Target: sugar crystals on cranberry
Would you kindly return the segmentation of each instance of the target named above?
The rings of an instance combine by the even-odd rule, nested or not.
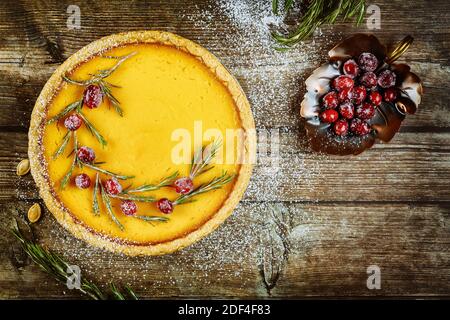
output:
[[[328,93],[323,97],[323,104],[325,107],[326,108],[336,108],[338,105],[339,104],[337,92],[332,91]]]
[[[367,102],[364,102],[364,103],[356,108],[356,115],[361,119],[370,119],[374,116],[375,112],[375,109],[373,105]]]
[[[377,57],[373,54],[372,53],[364,52],[359,56],[358,61],[360,68],[364,70],[365,71],[373,72],[377,69],[378,65],[378,61]]]
[[[386,89],[384,93],[384,100],[387,102],[392,102],[396,100],[397,96],[397,91],[396,89],[391,87],[391,88]]]
[[[385,88],[389,88],[395,85],[396,80],[396,76],[395,73],[389,70],[385,70],[379,73],[377,82],[380,87]]]
[[[327,123],[331,123],[335,122],[338,119],[339,115],[337,111],[333,109],[327,109],[320,114],[320,117],[322,121]]]
[[[350,59],[346,61],[343,66],[343,70],[344,74],[349,76],[352,78],[356,77],[358,75],[359,71],[359,67],[355,60],[351,59]]]
[[[353,118],[354,114],[354,107],[352,103],[348,102],[347,102],[340,105],[339,108],[340,113],[343,118],[349,119]]]
[[[360,82],[366,87],[370,89],[376,87],[377,83],[377,77],[375,73],[371,72],[365,72],[360,78]]]
[[[340,75],[333,80],[333,87],[338,91],[343,91],[341,90],[352,88],[354,85],[354,81],[351,77],[344,75]]]
[[[341,136],[345,135],[348,131],[348,122],[345,120],[342,119],[337,121],[336,122],[334,125],[334,131],[337,135]]]

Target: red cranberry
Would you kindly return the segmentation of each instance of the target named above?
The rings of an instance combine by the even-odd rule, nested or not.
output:
[[[370,131],[370,127],[368,123],[358,118],[356,118],[352,120],[350,126],[350,130],[357,135],[365,135],[369,133]]]
[[[192,191],[194,186],[193,183],[192,179],[191,179],[187,177],[183,177],[178,179],[174,182],[175,191],[180,194],[187,194]]]
[[[348,102],[347,102],[340,105],[339,109],[341,116],[347,119],[349,119],[353,118],[354,114],[354,107],[352,103]]]
[[[376,91],[370,92],[369,99],[374,106],[378,106],[380,105],[382,101],[382,97],[380,93]]]
[[[338,96],[336,92],[333,91],[328,93],[323,97],[323,105],[327,108],[336,108],[338,105]]]
[[[103,99],[103,94],[100,87],[97,85],[90,85],[85,88],[84,93],[83,101],[86,106],[91,109],[93,108],[97,108],[101,103]]]
[[[340,91],[338,95],[339,99],[340,102],[344,102],[351,101],[353,97],[353,92],[352,88],[348,88],[346,89],[342,89],[344,90]]]
[[[89,188],[91,184],[91,182],[90,178],[87,174],[83,173],[81,174],[80,174],[75,177],[75,184],[78,188],[83,189]]]
[[[338,91],[341,91],[348,88],[352,88],[354,84],[354,82],[352,78],[348,76],[344,75],[342,75],[335,78],[332,83],[333,87]]]
[[[377,83],[377,76],[372,72],[366,72],[361,76],[360,81],[366,88],[370,89],[375,87]]]
[[[388,88],[394,86],[396,81],[396,77],[395,73],[389,70],[384,70],[378,75],[378,79],[377,81],[379,86],[383,88]]]
[[[69,115],[64,121],[64,125],[68,130],[73,131],[79,129],[83,122],[82,118],[79,115],[75,114],[71,114],[73,115]]]
[[[116,195],[122,192],[122,187],[118,180],[114,177],[109,179],[104,182],[104,187],[107,193],[111,195]]]
[[[361,86],[357,86],[352,89],[352,99],[355,104],[361,104],[366,98],[366,91],[365,87]]]
[[[378,60],[374,54],[366,52],[363,52],[359,57],[358,61],[360,68],[366,71],[372,72],[376,70],[378,66]]]
[[[89,147],[85,146],[83,146],[79,148],[77,154],[77,158],[81,161],[85,163],[92,163],[95,159],[95,154],[94,150]]]
[[[346,120],[340,119],[342,120],[338,120],[334,125],[334,131],[337,135],[341,136],[346,134],[348,131],[348,123]]]
[[[359,118],[364,119],[371,119],[375,113],[375,107],[371,104],[366,102],[356,108],[356,114]]]
[[[350,59],[346,61],[343,66],[343,70],[344,74],[349,76],[352,78],[356,77],[357,76],[359,72],[359,68],[357,64],[354,59]]]
[[[158,209],[163,213],[168,214],[172,212],[173,212],[173,203],[169,200],[166,198],[162,198],[158,200],[156,204]]]
[[[123,200],[120,205],[121,211],[126,215],[130,216],[134,215],[137,211],[137,207],[136,203],[130,200]]]
[[[386,89],[386,91],[384,93],[384,100],[387,102],[391,102],[395,101],[397,97],[397,93],[396,89],[391,87],[391,88]]]
[[[335,122],[338,118],[338,116],[339,116],[337,111],[333,109],[328,109],[326,110],[320,114],[320,117],[322,121],[327,123],[331,123]]]

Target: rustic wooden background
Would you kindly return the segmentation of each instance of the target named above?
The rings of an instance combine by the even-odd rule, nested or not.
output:
[[[39,242],[58,252],[70,261],[81,266],[84,274],[104,285],[110,281],[130,284],[143,297],[247,297],[376,296],[450,296],[450,109],[449,22],[450,4],[447,0],[425,1],[378,0],[374,3],[381,7],[382,28],[373,32],[384,42],[391,45],[409,33],[416,39],[413,46],[403,58],[424,81],[425,95],[418,114],[407,118],[400,131],[390,144],[379,145],[357,157],[324,157],[311,152],[303,142],[304,132],[298,114],[303,87],[285,97],[274,97],[275,103],[263,106],[252,100],[257,128],[280,129],[281,172],[276,184],[261,166],[256,167],[249,190],[233,216],[217,231],[202,241],[180,252],[162,257],[130,258],[94,249],[75,239],[58,225],[49,212],[45,211],[43,218],[32,227]],[[220,10],[212,17],[201,13],[216,6],[215,1],[109,1],[93,3],[89,1],[29,1],[18,0],[0,2],[0,298],[75,298],[81,296],[54,281],[24,257],[9,231],[12,217],[23,218],[31,204],[40,201],[31,175],[19,179],[15,173],[17,163],[27,156],[27,133],[31,111],[39,92],[55,68],[74,52],[99,37],[128,30],[155,29],[171,31],[196,41],[216,54],[237,77],[246,92],[263,89],[279,72],[279,66],[268,55],[249,57],[245,51],[237,50],[236,37],[241,31]],[[286,70],[279,86],[302,83],[311,71],[325,61],[327,49],[335,42],[357,31],[368,32],[366,25],[355,28],[349,23],[322,29],[323,35],[288,55],[311,51],[317,53],[316,57]],[[82,30],[70,30],[66,27],[67,7],[72,3],[81,7]],[[366,286],[368,265],[378,265],[381,269],[381,290],[368,290]],[[209,19],[208,28],[202,23],[202,19]],[[242,42],[241,47],[258,45]]]

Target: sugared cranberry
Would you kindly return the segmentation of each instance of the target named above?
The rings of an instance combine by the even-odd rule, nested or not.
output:
[[[378,78],[377,82],[380,87],[384,88],[388,88],[394,86],[396,81],[396,77],[395,73],[389,70],[384,70],[378,76]]]
[[[376,70],[378,66],[378,60],[374,54],[366,52],[363,52],[359,57],[358,62],[361,69],[372,72]]]
[[[343,70],[344,74],[349,76],[352,78],[356,77],[357,76],[359,72],[359,68],[357,64],[354,59],[350,59],[346,61],[343,66]]]
[[[345,75],[340,75],[333,80],[332,84],[334,88],[338,91],[341,91],[345,89],[352,88],[354,84],[354,80],[350,77]]]
[[[97,108],[101,103],[103,99],[103,94],[100,87],[97,85],[90,85],[85,88],[84,92],[83,101],[86,106],[91,109],[93,108]]]
[[[353,97],[353,92],[352,88],[346,88],[339,92],[338,97],[340,102],[344,102],[351,101]]]
[[[326,108],[336,108],[338,105],[338,96],[336,92],[333,91],[328,93],[323,97],[323,104],[325,107]]]
[[[118,180],[114,177],[109,179],[104,182],[104,187],[107,193],[111,195],[116,195],[122,192],[122,187]]]
[[[357,135],[365,135],[369,133],[370,131],[370,127],[368,123],[358,118],[356,118],[352,120],[350,126],[350,130]]]
[[[366,98],[366,90],[364,86],[357,86],[352,89],[352,101],[356,104],[361,104]]]
[[[349,119],[353,118],[354,114],[354,107],[352,103],[348,102],[344,103],[339,106],[339,109],[341,116],[347,119]]]
[[[364,102],[366,103],[364,103],[356,108],[356,114],[359,118],[364,119],[371,119],[375,113],[375,107],[370,103]]]
[[[85,163],[92,163],[95,159],[95,154],[94,150],[89,147],[85,146],[83,146],[79,148],[77,154],[77,158],[81,161]]]
[[[327,123],[331,123],[335,122],[338,118],[338,116],[339,116],[337,111],[333,109],[328,109],[326,110],[320,114],[320,117],[322,121]]]
[[[120,205],[121,211],[126,215],[130,216],[134,215],[137,211],[137,207],[136,203],[130,200],[123,200]]]
[[[370,92],[369,99],[374,106],[378,106],[380,105],[382,101],[382,97],[380,93],[376,91]]]
[[[384,93],[384,100],[387,102],[392,102],[396,100],[397,96],[397,91],[396,89],[391,87],[391,88],[386,89],[386,91]]]
[[[173,203],[169,200],[166,198],[162,198],[158,200],[156,204],[158,209],[163,213],[168,214],[172,212],[173,212]]]
[[[346,134],[348,131],[348,123],[346,120],[340,119],[342,120],[338,120],[334,125],[334,131],[337,135],[341,136]]]
[[[83,189],[89,188],[91,184],[91,182],[90,178],[87,174],[83,173],[81,174],[80,174],[75,177],[75,184],[78,188]]]
[[[366,72],[360,77],[360,81],[366,88],[370,89],[375,87],[377,83],[377,76],[372,72]]]
[[[173,183],[174,188],[175,186],[175,191],[180,194],[187,194],[192,191],[194,186],[193,183],[192,179],[191,179],[187,177],[183,177],[178,179]]]
[[[68,130],[73,131],[79,129],[83,122],[82,118],[79,115],[75,114],[71,114],[73,115],[69,115],[64,121],[64,125]]]

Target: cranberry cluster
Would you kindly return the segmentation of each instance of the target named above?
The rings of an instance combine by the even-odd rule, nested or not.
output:
[[[370,133],[371,129],[368,122],[375,114],[375,110],[383,101],[388,102],[394,102],[397,97],[397,91],[395,87],[396,79],[396,74],[392,71],[388,69],[375,73],[380,63],[374,54],[366,52],[360,55],[357,60],[350,58],[343,64],[342,69],[343,74],[333,79],[331,85],[333,89],[322,98],[322,111],[319,116],[322,122],[333,124],[332,129],[335,134],[339,136],[344,136],[350,131],[353,135],[362,136]]]

